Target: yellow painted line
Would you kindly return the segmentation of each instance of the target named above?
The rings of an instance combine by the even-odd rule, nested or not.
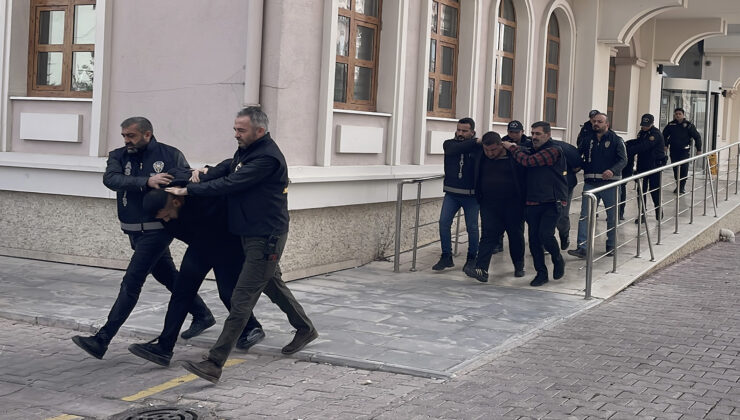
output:
[[[130,396],[124,397],[121,400],[130,402],[139,400],[188,382],[198,379],[199,377],[193,374],[189,374],[171,380],[159,385],[147,389]],[[224,367],[233,366],[245,362],[245,359],[230,359],[225,363]],[[70,419],[54,419],[57,420],[72,420]]]
[[[46,419],[47,420],[72,420],[80,419],[84,418],[79,416],[73,415],[64,414]]]

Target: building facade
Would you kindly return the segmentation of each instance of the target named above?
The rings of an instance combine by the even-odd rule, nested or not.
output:
[[[629,138],[638,130],[641,113],[661,114],[663,78],[701,40],[700,78],[718,82],[722,96],[717,105],[716,147],[739,139],[740,109],[736,103],[740,74],[740,7],[735,0],[620,0],[304,0],[220,0],[214,3],[192,0],[0,0],[0,250],[0,254],[113,267],[124,266],[129,256],[128,245],[118,227],[113,193],[101,185],[107,152],[122,145],[118,124],[128,116],[143,115],[152,121],[156,138],[181,149],[193,167],[216,163],[232,154],[236,144],[231,130],[236,111],[244,105],[260,104],[271,118],[269,130],[283,150],[290,167],[289,205],[292,221],[284,268],[293,278],[354,266],[391,253],[397,181],[442,173],[442,141],[453,136],[457,119],[471,115],[476,121],[478,136],[491,129],[503,134],[507,121],[518,119],[527,127],[538,119],[552,122],[554,137],[573,142],[590,108],[609,112],[614,130]],[[426,197],[441,196],[441,185],[425,189]],[[687,109],[690,120],[697,110]]]

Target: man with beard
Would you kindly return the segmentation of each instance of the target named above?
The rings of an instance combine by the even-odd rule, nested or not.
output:
[[[664,129],[662,134],[665,142],[665,146],[668,148],[671,162],[677,162],[689,158],[691,153],[691,140],[694,139],[694,146],[697,153],[701,153],[701,137],[694,124],[685,119],[685,112],[683,108],[676,108],[674,111],[674,120],[669,123]],[[688,174],[689,163],[685,163],[673,168],[674,175],[677,185],[673,192],[683,194],[685,193],[685,186]]]

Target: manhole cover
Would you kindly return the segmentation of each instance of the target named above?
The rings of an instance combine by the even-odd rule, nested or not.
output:
[[[148,407],[132,409],[122,413],[110,417],[109,420],[201,420],[206,419],[196,410],[191,408],[167,406],[168,407]]]

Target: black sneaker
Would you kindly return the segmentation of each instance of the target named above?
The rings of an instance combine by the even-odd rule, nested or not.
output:
[[[181,337],[184,339],[189,339],[194,337],[200,334],[207,329],[215,325],[216,321],[214,317],[210,314],[206,317],[196,319],[194,318],[189,328],[181,333]]]
[[[293,339],[290,343],[285,346],[281,349],[282,354],[291,354],[295,353],[300,350],[304,347],[309,343],[314,340],[319,336],[318,332],[313,328],[309,330],[298,330],[295,335]]]
[[[645,217],[643,216],[639,216],[641,217],[636,218],[634,222],[636,224],[645,223]]]
[[[530,286],[534,287],[538,287],[548,283],[549,280],[546,274],[542,275],[538,273],[535,277],[530,283]]]
[[[587,254],[586,250],[583,248],[577,248],[573,250],[568,250],[567,252],[569,255],[584,259],[586,258]]]
[[[565,262],[564,257],[560,256],[558,261],[554,262],[553,274],[553,278],[556,280],[561,278],[564,276],[565,268]]]
[[[464,265],[463,270],[463,271],[467,273],[466,269],[473,269],[475,268],[476,258],[474,257],[472,258],[468,257]]]
[[[102,359],[107,350],[108,346],[108,342],[100,338],[96,335],[87,337],[81,336],[76,336],[72,337],[72,341],[78,346],[90,355],[98,359]]]
[[[161,366],[168,367],[174,352],[162,349],[158,342],[154,343],[158,339],[156,339],[146,343],[133,344],[128,347],[128,349],[132,354]]]
[[[524,268],[523,267],[521,268],[515,268],[514,275],[518,278],[524,277],[526,273]]]
[[[488,274],[487,270],[481,268],[477,268],[471,267],[465,272],[466,275],[479,281],[480,282],[484,283],[488,282]]]
[[[210,359],[205,360],[200,362],[182,361],[182,367],[188,371],[212,383],[217,383],[219,380],[223,369]]]
[[[454,262],[451,254],[442,254],[439,261],[431,268],[435,271],[441,271],[445,269],[445,268],[449,268],[454,267]]]
[[[236,344],[236,348],[243,350],[247,350],[265,338],[265,334],[262,328],[255,328],[248,331],[243,331]]]

